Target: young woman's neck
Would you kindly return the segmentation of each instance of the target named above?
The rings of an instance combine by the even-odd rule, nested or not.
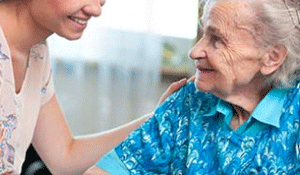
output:
[[[12,0],[8,1],[0,2],[0,25],[3,30],[8,43],[11,50],[11,52],[16,52],[25,54],[29,52],[30,48],[34,45],[44,40],[53,33],[49,32],[51,31],[47,31],[36,23],[32,17],[30,11],[28,4],[27,5],[28,1],[18,0]]]

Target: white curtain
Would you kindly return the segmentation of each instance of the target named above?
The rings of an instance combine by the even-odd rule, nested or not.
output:
[[[60,102],[65,113],[73,134],[78,135],[99,132],[115,127],[128,122],[136,118],[153,111],[160,96],[162,91],[159,87],[160,79],[160,69],[163,50],[163,41],[165,36],[181,37],[190,39],[192,41],[196,34],[197,4],[197,0],[182,1],[174,0],[107,0],[101,17],[90,22],[81,39],[77,41],[68,41],[55,35],[48,39],[56,89]]]

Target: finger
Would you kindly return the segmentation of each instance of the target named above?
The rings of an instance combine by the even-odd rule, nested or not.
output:
[[[190,77],[187,81],[188,82],[194,82],[195,80],[195,76]]]
[[[187,83],[187,81],[185,78],[177,82],[172,83],[168,88],[162,95],[157,105],[159,106],[160,105],[174,92],[181,88],[181,87]]]
[[[169,87],[165,93],[167,93],[169,95],[181,88],[181,87],[187,83],[187,82],[186,78],[181,79],[180,81],[172,83]]]

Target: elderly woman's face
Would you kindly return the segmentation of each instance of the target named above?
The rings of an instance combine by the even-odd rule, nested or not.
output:
[[[264,52],[264,49],[258,47],[253,35],[247,26],[248,14],[249,12],[245,6],[238,1],[232,0],[234,1],[225,1],[217,2],[210,7],[202,19],[204,34],[202,38],[190,51],[190,57],[195,60],[195,64],[197,68],[196,77],[195,81],[197,88],[203,91],[210,91],[220,96],[228,96],[239,92],[241,88],[255,86],[255,83],[259,82],[260,76],[258,76],[261,66],[260,59]]]
[[[28,0],[29,3],[27,3],[32,17],[36,24],[40,26],[46,32],[51,33],[49,34],[56,33],[59,35],[68,39],[77,39],[81,37],[82,33],[86,27],[89,19],[93,16],[99,16],[101,13],[101,7],[105,2],[105,0]]]

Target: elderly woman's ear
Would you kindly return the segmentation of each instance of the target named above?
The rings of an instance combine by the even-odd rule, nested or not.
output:
[[[262,64],[261,73],[264,75],[269,75],[276,71],[282,65],[286,59],[287,55],[287,48],[283,45],[275,45],[277,46],[273,46],[269,47],[268,51],[264,56],[262,59]]]

